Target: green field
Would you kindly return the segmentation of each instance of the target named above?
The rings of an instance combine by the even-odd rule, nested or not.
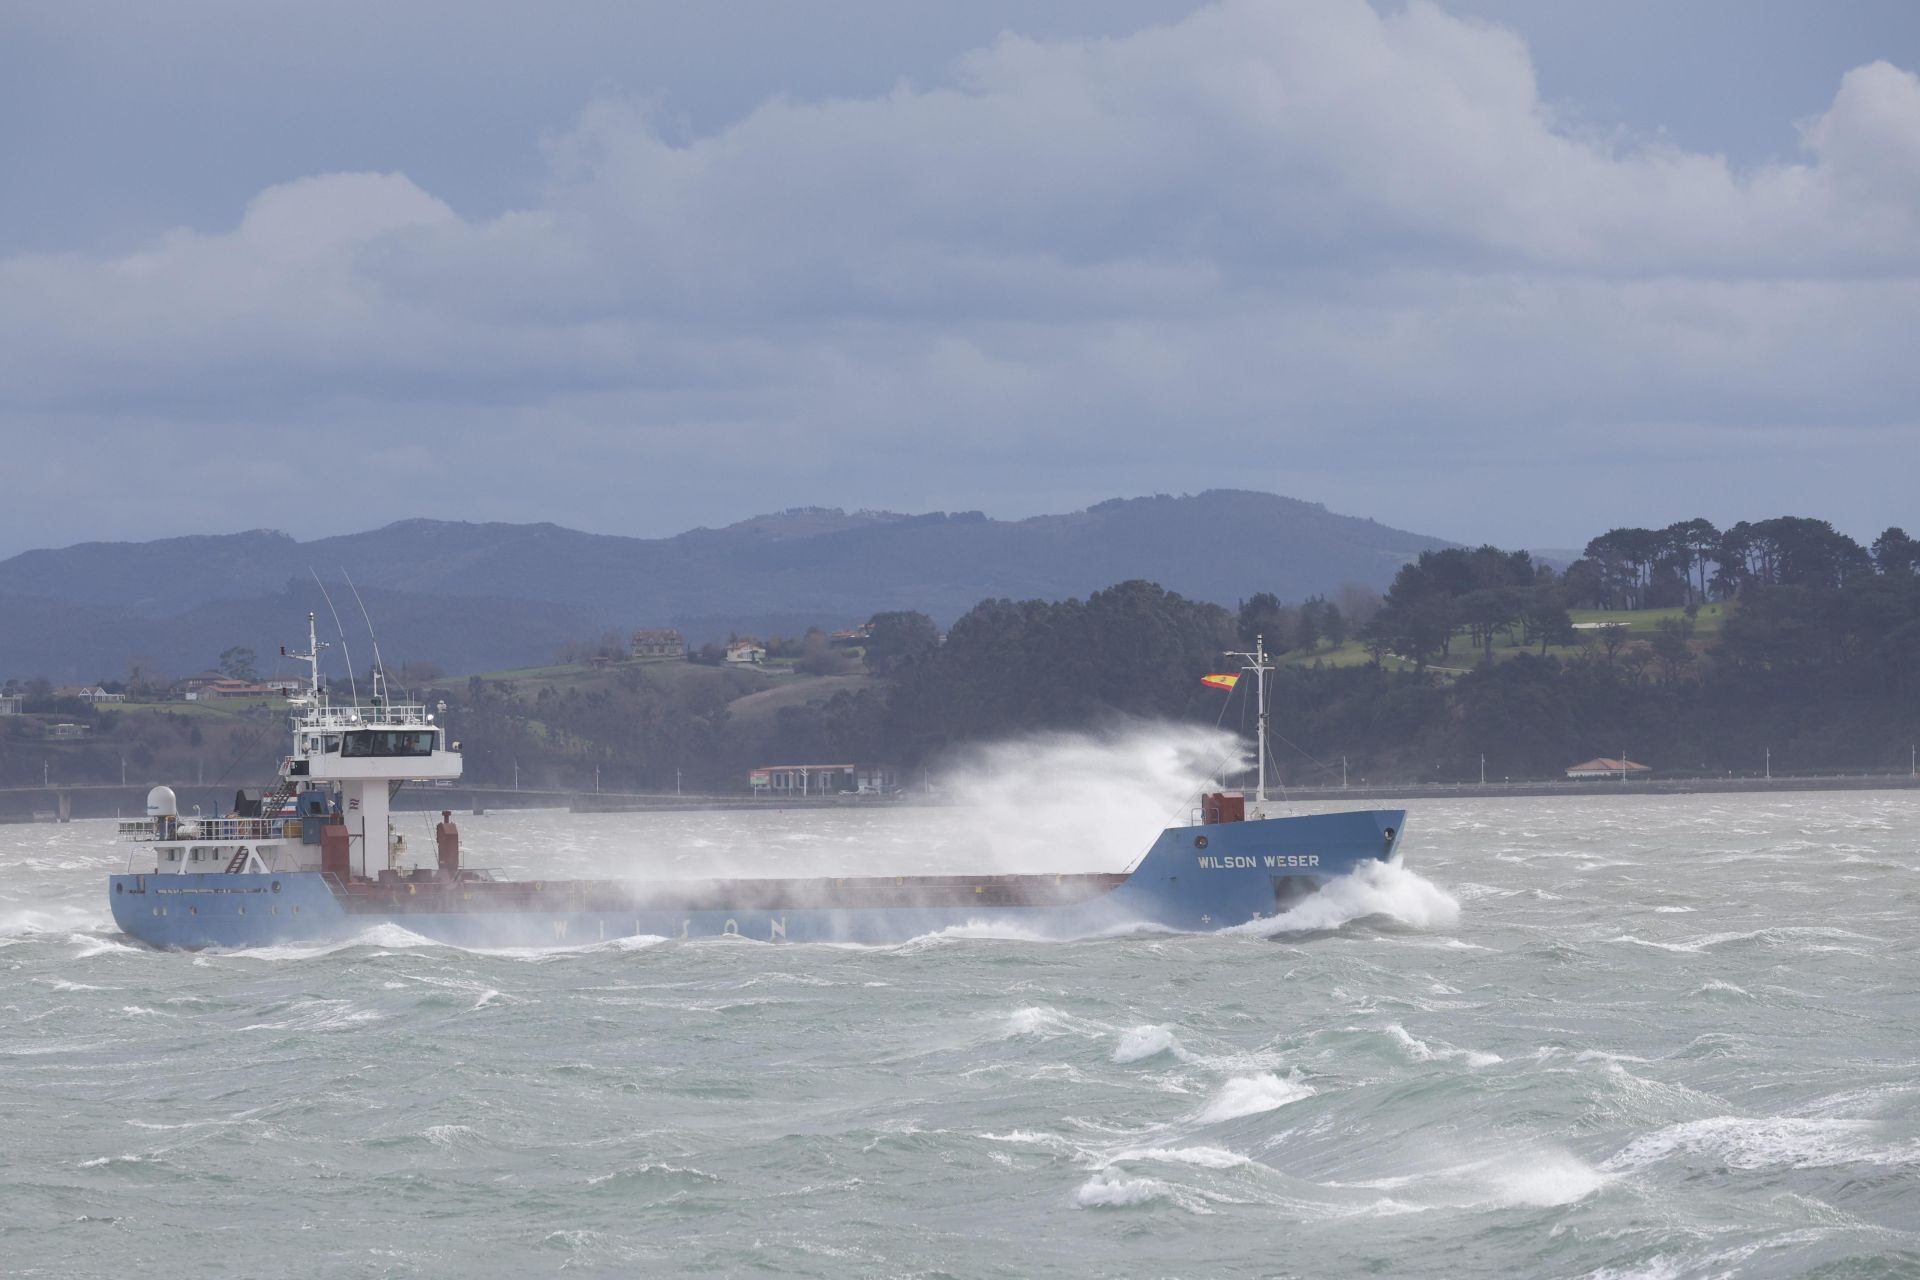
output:
[[[248,698],[199,701],[130,702],[119,704],[104,704],[98,709],[103,713],[163,713],[210,719],[232,719],[260,709],[285,710],[286,704],[282,698]]]
[[[1684,618],[1685,610],[1677,607],[1634,611],[1570,610],[1571,621],[1583,631],[1596,631],[1599,625],[1611,623],[1626,626],[1633,641],[1645,640],[1657,632],[1663,620]],[[1291,651],[1280,659],[1285,666],[1365,667],[1373,659],[1363,642],[1351,640],[1339,646],[1323,645],[1311,653]],[[1464,627],[1455,636],[1451,652],[1428,663],[1428,669],[1446,674],[1465,674],[1483,661],[1485,651],[1472,643]],[[1694,619],[1694,646],[1718,633],[1731,607],[1723,602],[1702,606]],[[1506,661],[1523,653],[1540,654],[1540,645],[1519,643],[1517,628],[1513,635],[1496,635],[1492,651],[1493,661]],[[1584,645],[1547,646],[1546,653],[1564,660],[1587,653]],[[1381,665],[1389,670],[1413,671],[1414,663],[1389,654],[1381,659]]]
[[[1653,634],[1664,620],[1683,620],[1686,612],[1682,607],[1633,611],[1576,610],[1569,612],[1574,625],[1614,623],[1625,624],[1636,637]],[[1702,605],[1694,619],[1694,639],[1708,638],[1717,633],[1731,606],[1725,603]]]

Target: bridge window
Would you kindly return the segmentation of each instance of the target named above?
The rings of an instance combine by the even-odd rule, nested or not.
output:
[[[430,756],[434,750],[436,730],[357,730],[345,733],[341,755],[350,758],[415,757]]]

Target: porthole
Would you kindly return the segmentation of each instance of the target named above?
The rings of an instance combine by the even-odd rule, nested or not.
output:
[[[197,916],[197,906],[189,906],[190,914]]]
[[[1203,835],[1197,835],[1194,840],[1194,847],[1198,849],[1204,849],[1208,847],[1209,841],[1207,836]]]
[[[273,893],[277,893],[281,892],[281,882],[275,880],[271,882],[271,890]]]
[[[124,884],[120,883],[115,883],[115,893],[118,894],[124,892]]]

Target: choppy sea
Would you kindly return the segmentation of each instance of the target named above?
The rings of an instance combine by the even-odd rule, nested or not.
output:
[[[431,944],[390,926],[338,946],[188,955],[156,953],[115,934],[103,878],[126,863],[109,823],[0,827],[0,1270],[14,1276],[459,1276],[754,1274],[781,1276],[1920,1276],[1920,794],[1807,795],[1428,802],[1411,805],[1404,867],[1345,886],[1260,934],[1128,935],[1059,943],[964,929],[879,948],[643,939],[540,950],[470,950]],[[974,834],[960,810],[933,808],[606,817],[520,812],[460,819],[473,860],[528,875],[963,869]]]

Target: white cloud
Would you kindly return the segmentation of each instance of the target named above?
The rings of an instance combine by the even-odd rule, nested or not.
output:
[[[416,510],[526,517],[540,510],[600,528],[662,529],[631,520],[635,500],[689,515],[810,500],[974,506],[1030,492],[1032,505],[1249,478],[1195,464],[1194,455],[1286,457],[1259,481],[1467,537],[1483,531],[1450,506],[1523,467],[1577,491],[1593,436],[1657,429],[1669,444],[1746,428],[1757,452],[1730,460],[1756,493],[1804,494],[1776,429],[1877,428],[1872,449],[1912,437],[1916,379],[1903,345],[1920,317],[1920,78],[1881,61],[1849,72],[1827,111],[1802,125],[1803,159],[1738,172],[1718,156],[1596,139],[1562,128],[1539,96],[1525,47],[1513,34],[1418,3],[1384,15],[1359,0],[1233,1],[1111,41],[1041,42],[1010,35],[957,61],[947,81],[850,101],[771,100],[721,132],[674,142],[641,105],[597,100],[548,148],[549,180],[527,209],[466,219],[401,174],[325,174],[267,188],[225,234],[173,233],[123,258],[43,254],[0,261],[0,411],[55,454],[145,423],[219,446],[264,423],[324,426],[352,451],[426,442],[448,478],[424,506],[416,456],[329,529]],[[1408,459],[1435,456],[1484,472],[1442,496],[1378,487]],[[1644,480],[1649,499],[1681,503],[1710,478],[1676,471]],[[555,456],[516,465],[524,506],[486,468],[533,441]],[[1553,517],[1598,524],[1612,495],[1595,494]],[[294,524],[239,500],[230,525]],[[1021,458],[1059,469],[1053,481],[1014,471]],[[588,446],[619,467],[578,465]]]

